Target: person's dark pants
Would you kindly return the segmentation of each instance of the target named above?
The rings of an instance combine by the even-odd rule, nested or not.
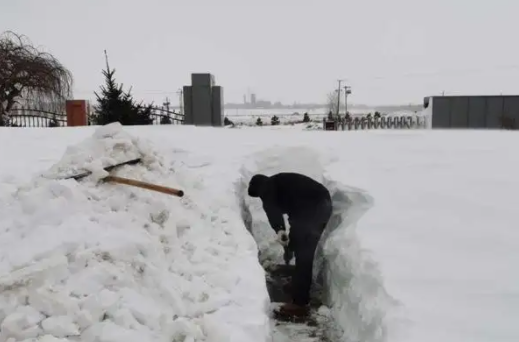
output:
[[[294,304],[304,306],[308,304],[310,300],[310,290],[312,282],[313,263],[316,249],[322,234],[332,214],[332,205],[331,201],[323,201],[305,215],[289,219],[290,227],[290,241],[289,248],[294,251],[295,259],[295,272],[292,278],[292,295]]]

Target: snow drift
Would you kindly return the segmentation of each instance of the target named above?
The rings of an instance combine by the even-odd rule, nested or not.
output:
[[[239,191],[242,197],[242,209],[244,221],[258,243],[260,263],[267,269],[278,264],[283,264],[283,249],[276,240],[276,235],[269,225],[260,200],[248,198],[246,191],[247,184],[253,174],[258,173],[269,175],[279,172],[297,172],[305,174],[325,184],[331,193],[334,207],[333,214],[317,249],[314,265],[314,275],[315,285],[311,295],[322,297],[326,307],[321,308],[321,320],[327,327],[327,337],[332,341],[354,341],[377,342],[386,340],[386,312],[392,305],[391,297],[385,291],[377,263],[371,259],[369,252],[362,248],[355,231],[355,224],[373,204],[373,199],[363,191],[325,178],[325,165],[328,161],[326,156],[304,147],[289,147],[284,149],[274,148],[253,155],[242,169],[242,181]]]
[[[317,250],[318,258],[315,266],[320,278],[316,280],[322,284],[324,300],[330,308],[334,323],[329,332],[331,340],[342,341],[351,341],[380,342],[387,340],[387,313],[396,303],[385,290],[382,277],[379,271],[377,262],[372,259],[369,251],[362,247],[355,230],[357,222],[374,203],[373,199],[363,190],[347,186],[325,178],[324,183],[331,192],[334,208],[332,216],[321,241],[321,247]]]
[[[43,341],[174,341],[265,341],[268,331],[268,296],[264,282],[264,273],[257,261],[257,247],[238,214],[230,209],[235,198],[222,198],[219,206],[209,205],[204,198],[205,183],[192,176],[180,160],[167,160],[156,153],[150,144],[125,133],[118,123],[99,128],[89,139],[67,149],[63,158],[48,171],[0,200],[0,342],[37,338]],[[139,165],[121,167],[116,175],[182,188],[187,194],[182,199],[122,185],[98,184],[97,180],[104,175],[103,166],[141,156],[143,162]],[[57,178],[81,170],[92,170],[92,176],[81,182]]]

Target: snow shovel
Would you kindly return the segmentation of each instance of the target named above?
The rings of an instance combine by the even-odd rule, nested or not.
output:
[[[102,181],[128,185],[141,188],[163,193],[180,197],[184,197],[184,192],[181,190],[140,181],[116,176],[109,175],[101,179]],[[108,172],[118,167],[125,165],[133,165],[138,163],[142,160],[139,158],[124,162],[104,168],[104,170]],[[72,179],[79,180],[88,176],[92,173],[88,171],[80,174],[67,177],[64,179]]]

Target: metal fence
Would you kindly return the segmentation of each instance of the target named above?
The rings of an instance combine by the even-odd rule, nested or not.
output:
[[[65,109],[61,110],[56,109],[52,111],[48,109],[40,107],[15,107],[11,110],[8,118],[9,122],[8,126],[13,127],[67,127],[67,115]],[[184,114],[176,112],[163,107],[152,107],[150,115],[152,120],[152,125],[182,124],[184,120]],[[89,105],[87,109],[88,124],[93,125],[92,120],[93,108]]]
[[[336,121],[332,121],[336,126],[332,129],[348,130],[384,129],[415,129],[426,128],[426,118],[417,116],[389,116],[373,117],[369,115],[360,117],[358,116],[348,119],[341,118],[343,119]],[[324,119],[324,129],[331,130],[330,120]]]
[[[151,115],[152,119],[152,124],[157,125],[157,124],[161,125],[172,124],[182,124],[184,121],[184,114],[173,111],[166,107],[152,107]]]
[[[50,111],[45,109],[33,107],[16,107],[11,110],[9,117],[9,126],[14,127],[56,127],[67,126],[67,117],[65,111]]]
[[[346,117],[343,115],[338,118],[333,114],[330,118],[329,114],[310,114],[306,115],[296,114],[280,114],[272,115],[267,114],[263,115],[234,115],[225,117],[225,125],[250,126],[292,125],[297,124],[317,124],[322,123],[323,130],[358,130],[381,129],[420,129],[428,127],[428,119],[424,116],[413,115],[406,114],[402,115],[372,114],[356,114]]]

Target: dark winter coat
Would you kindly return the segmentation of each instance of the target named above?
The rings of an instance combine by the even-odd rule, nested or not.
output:
[[[320,183],[307,176],[301,174],[285,172],[276,174],[270,177],[263,175],[256,175],[251,179],[248,191],[250,196],[255,197],[259,197],[262,201],[264,210],[273,229],[277,232],[285,228],[283,214],[287,214],[292,227],[292,222],[300,222],[306,220],[312,220],[313,217],[322,215],[321,211],[325,208],[331,208],[331,199],[329,191]]]

